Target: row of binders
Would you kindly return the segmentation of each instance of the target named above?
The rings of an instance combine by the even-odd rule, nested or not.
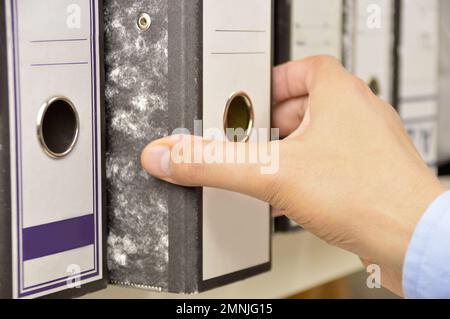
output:
[[[270,270],[272,222],[269,205],[241,194],[209,188],[183,188],[167,184],[148,176],[141,168],[139,154],[149,141],[165,136],[178,129],[207,137],[210,129],[241,128],[245,134],[232,139],[245,142],[253,131],[270,128],[271,72],[273,64],[317,54],[331,54],[342,60],[349,69],[364,79],[379,96],[397,107],[421,153],[431,166],[437,165],[438,45],[438,0],[159,0],[0,0],[0,257],[0,298],[74,297],[105,288],[108,283],[131,287],[178,293],[195,293],[232,283]]]

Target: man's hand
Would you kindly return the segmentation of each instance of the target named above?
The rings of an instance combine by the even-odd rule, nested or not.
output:
[[[357,254],[366,263],[376,263],[383,268],[383,285],[400,295],[403,260],[416,224],[430,203],[445,190],[420,157],[407,135],[397,114],[392,107],[375,96],[364,82],[348,73],[336,59],[329,57],[314,57],[300,61],[287,63],[274,69],[273,80],[273,127],[279,128],[283,139],[279,145],[280,167],[278,173],[271,175],[261,175],[259,164],[250,163],[238,164],[189,164],[174,162],[170,155],[172,149],[186,138],[175,136],[152,142],[142,153],[142,165],[150,174],[172,183],[188,186],[208,186],[244,193],[268,202],[278,210],[327,242]],[[217,147],[234,147],[233,143],[214,142]],[[249,149],[259,147],[249,143],[238,146]],[[188,137],[193,141],[200,138]]]

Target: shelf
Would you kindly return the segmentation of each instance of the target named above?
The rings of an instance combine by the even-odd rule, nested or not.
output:
[[[304,230],[296,234],[283,235],[275,234],[273,242],[273,267],[271,272],[243,281],[197,295],[188,295],[190,296],[152,292],[131,288],[126,288],[114,286],[109,286],[106,290],[86,296],[90,298],[154,298],[158,299],[169,298],[273,298],[281,298],[289,296],[361,270],[361,263],[357,257],[344,251],[328,245]]]
[[[329,245],[307,232],[303,231],[295,234],[275,234],[273,240],[273,266],[271,272],[217,289],[196,295],[181,295],[151,292],[137,289],[109,286],[106,290],[86,296],[88,298],[153,298],[157,299],[172,298],[209,298],[216,299],[239,298],[281,298],[290,296],[339,278],[352,274],[363,269],[358,257],[342,250]],[[441,182],[450,188],[450,177],[441,178]]]

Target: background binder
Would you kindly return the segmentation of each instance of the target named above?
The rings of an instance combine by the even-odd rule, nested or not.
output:
[[[395,25],[394,21],[395,13],[395,1],[387,0],[347,0],[345,12],[345,63],[347,68],[351,72],[365,81],[376,95],[377,95],[386,102],[393,103],[394,89],[394,59]]]
[[[176,128],[186,128],[194,133],[194,121],[203,119],[203,129],[223,126],[224,111],[228,98],[235,92],[245,92],[253,100],[255,127],[270,128],[270,107],[272,27],[272,0],[175,0],[139,1],[105,0],[106,42],[107,176],[109,218],[108,256],[111,280],[114,284],[181,293],[194,293],[230,283],[269,270],[271,257],[271,220],[268,205],[242,195],[213,189],[192,189],[173,186],[150,177],[141,168],[139,156],[142,150],[150,141],[168,135]]]
[[[331,55],[342,61],[343,56],[343,15],[344,0],[275,0],[275,64],[281,64],[293,60],[298,60],[309,56],[318,55]],[[296,223],[283,216],[275,218],[275,231],[280,232],[286,232],[297,231],[301,229]]]
[[[438,100],[439,77],[438,73],[439,67],[439,0],[427,0],[405,1],[399,0],[397,14],[399,23],[398,32],[397,64],[398,72],[397,78],[398,84],[397,100],[395,104],[410,136],[422,157],[432,169],[437,169],[437,144]]]
[[[439,39],[440,44],[439,65],[439,105],[438,128],[438,154],[439,172],[442,174],[450,174],[450,145],[449,141],[450,131],[450,127],[448,124],[450,120],[450,59],[449,61],[450,53],[450,2],[446,0],[440,0],[439,3],[440,7],[439,12],[440,16]]]
[[[296,60],[315,55],[330,55],[342,60],[343,42],[343,17],[344,0],[320,0],[316,1],[298,0],[280,0],[275,2],[275,64],[280,64],[292,60]]]
[[[106,287],[103,238],[104,240],[102,133],[102,62],[101,51],[102,10],[101,1],[73,0],[69,3],[56,0],[1,0],[0,5],[0,121],[0,283],[0,298],[73,297]]]

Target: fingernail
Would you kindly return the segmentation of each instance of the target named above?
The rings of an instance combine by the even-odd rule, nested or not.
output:
[[[170,177],[170,149],[168,146],[160,145],[148,145],[144,150],[142,154],[142,166],[148,173],[157,177]]]

